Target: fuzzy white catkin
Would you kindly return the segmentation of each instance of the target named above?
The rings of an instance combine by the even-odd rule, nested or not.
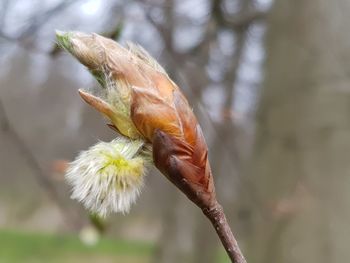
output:
[[[87,209],[104,217],[113,212],[120,212],[124,213],[129,211],[131,204],[135,202],[142,188],[147,164],[149,160],[142,149],[144,142],[139,140],[131,140],[124,138],[118,138],[110,142],[100,142],[90,148],[86,151],[81,152],[75,160],[70,165],[66,174],[66,179],[72,187],[72,193],[71,198],[75,199],[82,203]]]

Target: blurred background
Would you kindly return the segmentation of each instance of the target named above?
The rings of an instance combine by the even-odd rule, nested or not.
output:
[[[101,140],[109,141],[117,135],[106,126],[102,117],[80,99],[76,89],[98,84],[80,64],[56,47],[54,29],[94,32],[113,38],[122,43],[129,41],[138,42],[161,63],[186,94],[202,126],[210,149],[209,153],[219,199],[224,207],[233,230],[249,263],[347,262],[350,255],[350,67],[349,0],[274,0],[74,0],[0,0],[0,263],[83,262],[167,263],[180,262],[200,263],[229,262],[212,228],[200,211],[156,170],[149,172],[143,193],[128,215],[115,215],[103,221],[88,213],[76,202],[69,199],[69,188],[63,180],[68,163],[81,151]]]

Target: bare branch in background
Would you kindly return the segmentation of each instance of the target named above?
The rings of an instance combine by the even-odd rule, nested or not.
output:
[[[8,134],[22,156],[33,171],[37,182],[45,191],[48,197],[55,203],[67,225],[74,230],[80,229],[80,224],[77,216],[72,210],[68,210],[66,204],[63,204],[60,198],[58,191],[45,172],[44,172],[36,158],[30,149],[12,125],[8,117],[2,101],[0,99],[0,122],[2,130],[3,131]]]
[[[73,0],[64,0],[56,5],[56,6],[40,14],[33,16],[28,22],[28,26],[24,28],[18,36],[17,38],[18,40],[22,40],[36,33],[41,27],[43,25],[50,19],[56,15],[63,11],[71,5],[76,3],[80,1],[80,0],[77,1]]]
[[[266,18],[267,13],[265,11],[255,10],[250,10],[245,13],[246,14],[236,16],[228,17],[228,18],[224,20],[224,22],[226,25],[235,29],[239,29],[246,26],[251,24],[251,23],[260,21]]]
[[[244,6],[239,13],[232,15],[228,15],[223,12],[222,5],[222,0],[213,0],[213,16],[215,16],[217,21],[219,25],[238,31],[243,29],[253,23],[264,20],[266,18],[267,12],[263,10],[260,10],[252,6],[252,1],[242,1],[242,6]]]
[[[47,53],[39,49],[28,42],[28,39],[37,33],[44,24],[53,17],[57,15],[73,4],[83,0],[73,1],[75,0],[64,0],[52,8],[40,14],[35,15],[27,22],[27,26],[22,29],[19,33],[11,35],[5,32],[3,27],[5,20],[6,12],[9,6],[9,1],[6,1],[3,5],[3,10],[1,15],[0,13],[0,38],[10,42],[15,42],[27,49],[34,52],[41,53]]]

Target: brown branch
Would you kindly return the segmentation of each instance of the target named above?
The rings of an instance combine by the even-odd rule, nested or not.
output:
[[[260,21],[266,18],[267,12],[259,10],[257,10],[253,9],[255,10],[250,10],[243,14],[244,15],[239,15],[226,18],[225,21],[226,25],[227,25],[235,29],[239,29],[243,27],[247,26],[254,22]]]
[[[240,3],[243,7],[238,13],[234,15],[230,15],[226,14],[222,8],[222,0],[213,0],[212,9],[213,15],[220,26],[230,28],[234,30],[239,30],[250,25],[254,22],[260,21],[266,18],[267,12],[263,10],[260,10],[252,6],[252,1],[247,1],[245,0]]]
[[[228,255],[233,263],[247,263],[231,230],[222,207],[217,201],[214,206],[209,209],[203,209],[202,211],[211,222],[221,241]]]

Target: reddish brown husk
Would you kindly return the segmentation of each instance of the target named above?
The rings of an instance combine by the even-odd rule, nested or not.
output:
[[[202,209],[203,212],[212,223],[228,254],[233,263],[244,263],[246,262],[233,235],[221,206],[216,200],[214,183],[208,159],[208,151],[202,131],[187,101],[178,88],[171,83],[165,86],[172,88],[172,93],[170,97],[173,103],[173,107],[170,107],[160,100],[147,92],[143,93],[141,89],[134,90],[131,116],[139,132],[152,142],[153,148],[153,159],[156,167],[193,202]]]
[[[162,101],[140,92],[134,93],[132,107],[131,116],[138,130],[148,139],[153,143],[153,157],[155,165],[165,176],[181,190],[195,203],[202,209],[212,207],[216,202],[214,185],[208,160],[207,147],[201,129],[186,100],[177,87],[174,87],[171,97],[174,107],[170,107]]]

